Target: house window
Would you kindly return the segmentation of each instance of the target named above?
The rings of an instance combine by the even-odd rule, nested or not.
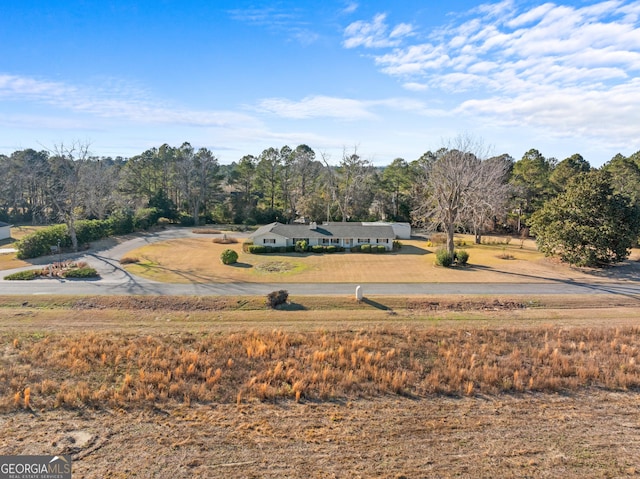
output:
[[[322,238],[322,244],[328,244],[330,243],[330,239],[328,238]]]
[[[388,244],[389,243],[389,239],[387,238],[383,238],[385,239],[377,239],[377,243],[384,243]]]
[[[370,239],[366,238],[367,239],[362,238],[358,238],[358,243],[363,243],[367,244],[370,243]]]
[[[337,244],[339,245],[340,243],[340,239],[338,238],[332,238],[331,241],[332,244]]]
[[[274,244],[276,243],[276,239],[272,238],[264,238],[263,240],[263,244]]]

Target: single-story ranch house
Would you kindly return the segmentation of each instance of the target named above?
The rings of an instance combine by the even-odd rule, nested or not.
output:
[[[310,246],[319,245],[328,246],[332,245],[339,246],[349,249],[357,245],[370,244],[384,245],[387,250],[392,250],[393,242],[396,237],[393,227],[389,224],[375,223],[331,223],[319,225],[312,223],[307,225],[301,224],[283,224],[276,222],[261,227],[253,233],[250,237],[254,244],[275,247],[295,246],[296,242],[304,240]]]
[[[7,239],[11,237],[10,228],[12,227],[8,224],[3,222],[0,222],[0,240],[2,240]]]

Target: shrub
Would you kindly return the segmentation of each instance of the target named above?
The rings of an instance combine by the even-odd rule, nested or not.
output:
[[[448,267],[452,266],[454,261],[454,257],[446,248],[441,248],[436,251],[436,264],[441,266]]]
[[[98,276],[97,271],[93,268],[85,266],[86,267],[76,268],[70,269],[63,272],[62,275],[65,278],[93,278]]]
[[[114,235],[119,235],[126,234],[130,233],[134,231],[134,220],[133,211],[126,209],[121,209],[113,212],[110,216],[108,220],[110,227],[110,233]]]
[[[166,226],[172,224],[172,220],[168,219],[170,218],[162,217],[161,217],[157,219],[157,224],[161,226]]]
[[[181,226],[192,226],[195,224],[195,220],[193,216],[186,214],[182,213],[179,217],[179,221]]]
[[[231,249],[225,249],[221,254],[220,258],[222,263],[226,265],[228,265],[236,263],[238,259],[238,255],[237,252]]]
[[[385,253],[386,251],[386,247],[383,245],[377,245],[377,252],[380,253]]]
[[[360,245],[360,251],[364,253],[371,253],[371,245],[369,244],[362,244],[364,245]]]
[[[308,250],[308,246],[307,241],[301,240],[295,242],[295,251],[298,252],[305,252]]]
[[[34,279],[39,276],[39,270],[25,270],[8,275],[3,278],[6,280],[30,280]]]
[[[335,253],[337,251],[337,247],[334,245],[330,245],[326,247],[326,253]]]
[[[254,254],[263,254],[267,253],[267,249],[266,246],[260,245],[255,245],[251,244],[253,245],[248,245],[247,250],[249,253]]]
[[[123,256],[119,261],[119,263],[123,265],[128,264],[136,264],[140,262],[139,258],[131,256]]]
[[[288,299],[288,291],[284,290],[280,290],[278,291],[273,291],[267,295],[267,306],[271,308],[275,308],[280,305],[286,303]]]
[[[399,250],[402,248],[402,244],[401,242],[397,240],[393,240],[392,249],[395,251]]]
[[[76,230],[76,236],[79,244],[85,244],[107,237],[111,234],[111,223],[107,220],[81,220],[76,222],[75,226]]]
[[[134,229],[138,230],[139,229],[146,230],[155,225],[160,217],[162,212],[156,208],[143,208],[136,211],[133,218]]]
[[[242,244],[242,251],[246,253],[250,253],[249,248],[254,245],[253,242],[249,241],[247,241]]]
[[[360,245],[355,245],[350,248],[351,253],[352,252],[360,252],[361,250],[361,249]]]
[[[325,251],[325,247],[321,245],[314,245],[311,247],[311,251],[314,253],[324,253]]]
[[[469,254],[466,250],[462,249],[460,250],[456,250],[455,255],[455,259],[457,264],[463,266],[467,265],[469,256]]]
[[[67,232],[67,226],[63,224],[50,226],[34,232],[26,236],[15,244],[17,251],[16,255],[18,259],[27,259],[50,254],[51,250],[51,246],[57,246],[59,242],[61,247],[69,247],[71,244],[71,240]]]

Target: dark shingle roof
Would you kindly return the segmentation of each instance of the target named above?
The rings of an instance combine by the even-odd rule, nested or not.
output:
[[[263,226],[250,236],[253,237],[268,233],[271,233],[288,238],[324,238],[328,237],[347,238],[394,238],[395,236],[392,226],[386,225],[364,226],[360,223],[347,223],[320,225],[313,229],[308,225],[293,224],[287,225],[278,222]]]
[[[2,222],[1,220],[0,223],[0,227],[3,227],[10,226],[10,224]]]

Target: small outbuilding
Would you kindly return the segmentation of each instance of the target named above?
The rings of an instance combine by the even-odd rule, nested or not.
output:
[[[1,222],[0,223],[0,241],[11,238],[11,225],[7,223]]]

